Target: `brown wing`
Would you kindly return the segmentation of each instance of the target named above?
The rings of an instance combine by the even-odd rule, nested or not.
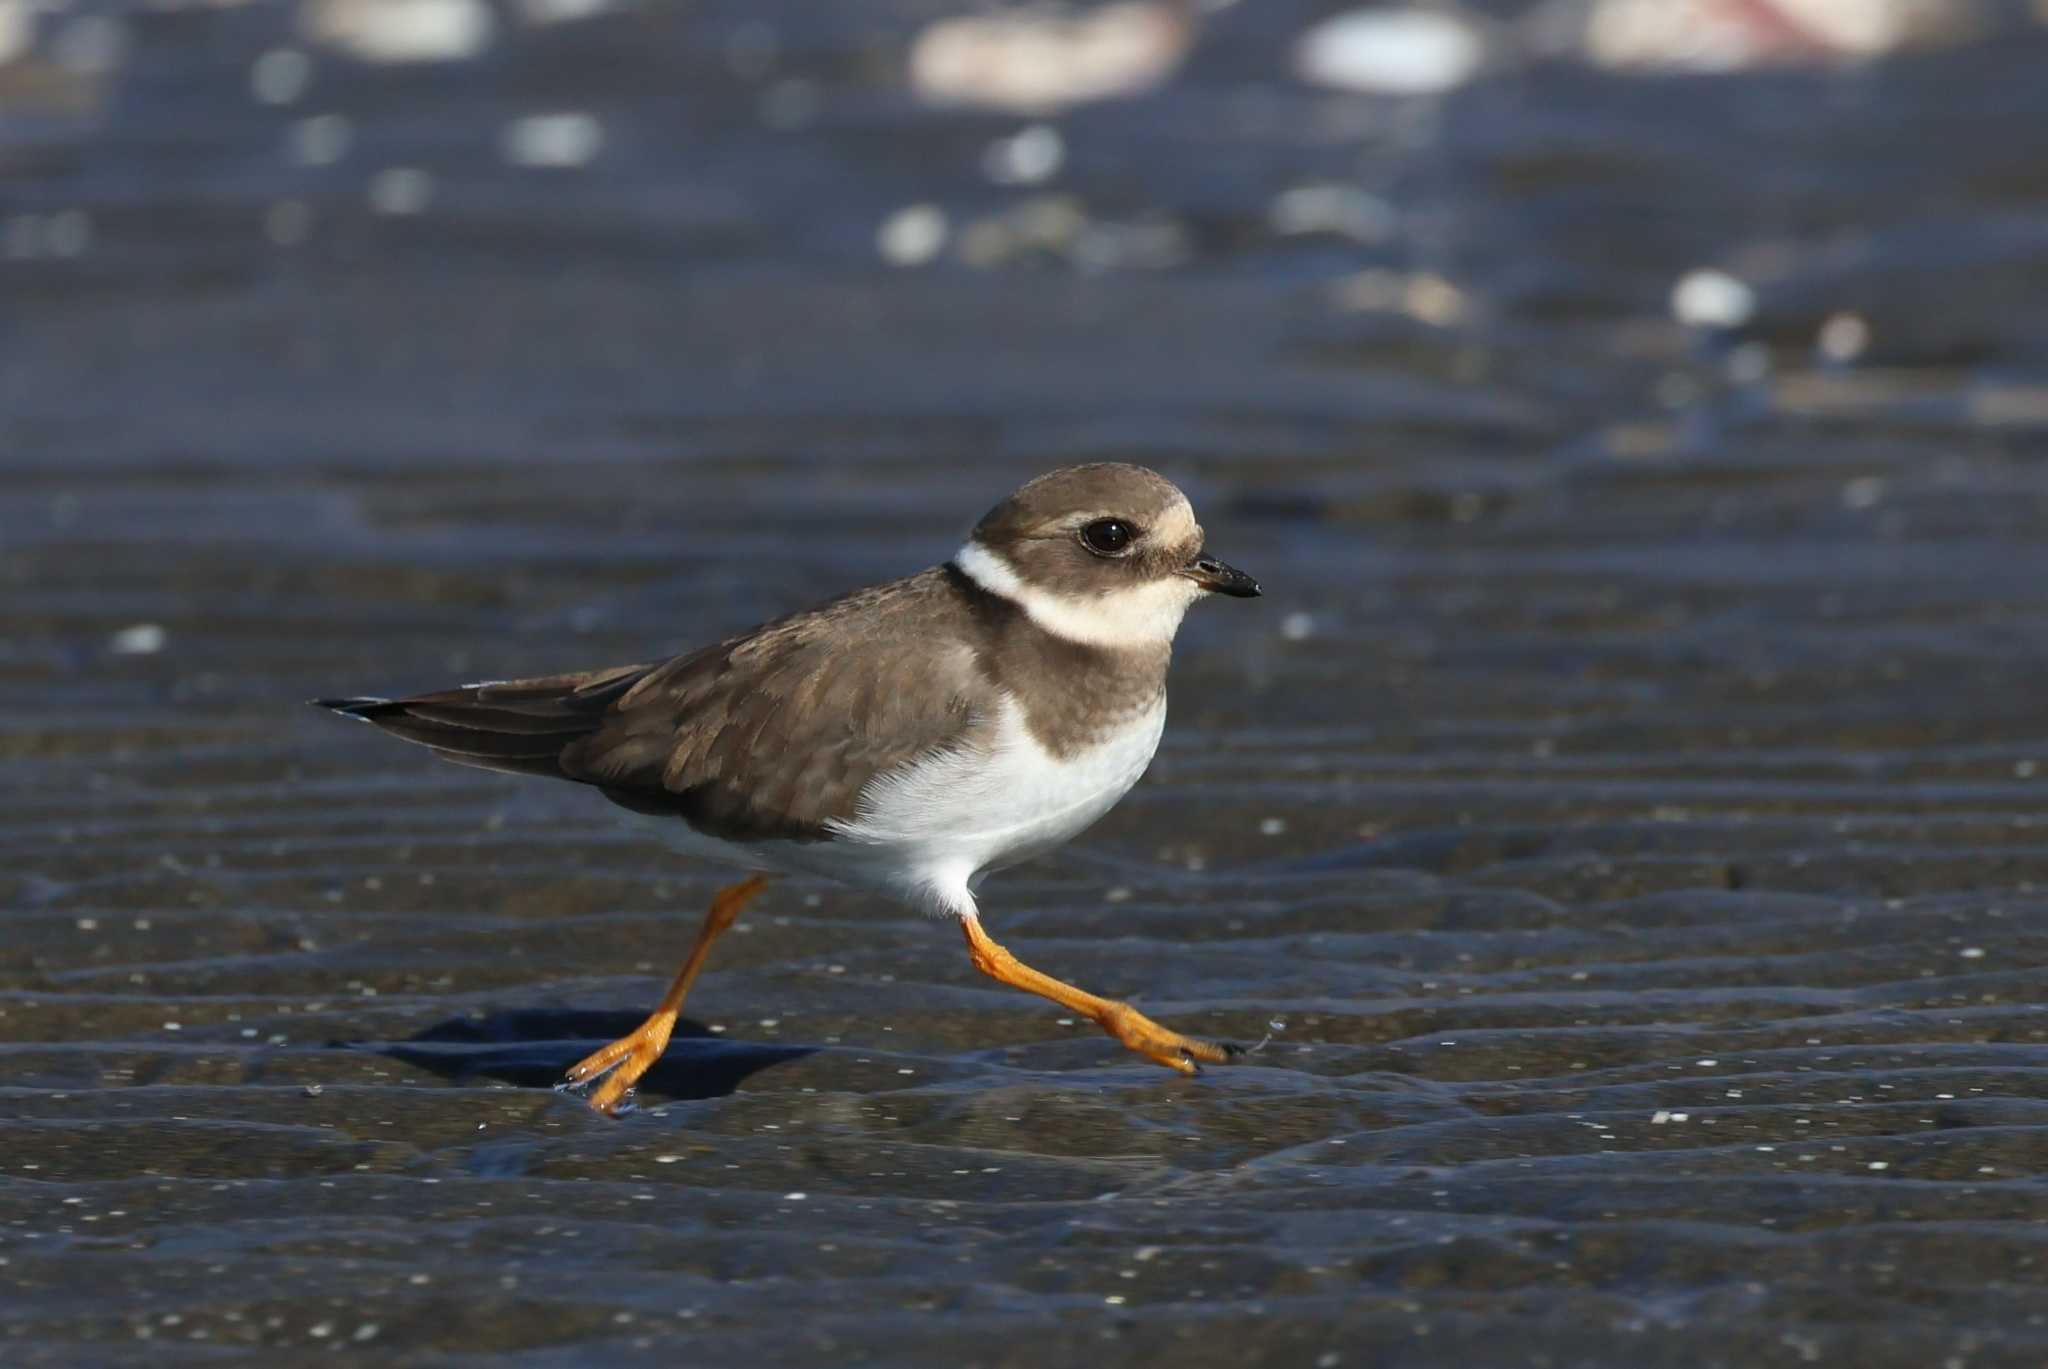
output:
[[[993,716],[994,690],[979,674],[957,631],[945,631],[954,590],[945,575],[930,572],[866,591],[664,663],[545,678],[484,684],[397,700],[353,699],[315,701],[425,745],[449,761],[496,770],[569,779],[599,787],[610,799],[636,811],[680,816],[707,833],[727,839],[827,839],[831,820],[855,817],[860,792],[874,776],[931,753],[971,743],[977,728]]]
[[[478,684],[401,699],[365,698],[315,699],[314,704],[371,722],[398,737],[430,747],[443,759],[484,769],[565,778],[558,759],[565,748],[603,726],[605,716],[627,690],[658,667],[643,665],[549,677]]]

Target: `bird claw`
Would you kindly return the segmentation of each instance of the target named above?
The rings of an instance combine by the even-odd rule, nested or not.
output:
[[[584,1076],[579,1076],[580,1065],[571,1068],[553,1087],[554,1092],[568,1094],[585,1099],[607,1078],[614,1073],[624,1061],[624,1057]]]
[[[596,1111],[613,1118],[622,1117],[636,1109],[637,1084],[626,1087],[610,1104],[600,1104],[597,1100],[602,1094],[603,1086],[627,1063],[628,1057],[623,1056],[583,1076],[577,1075],[582,1065],[574,1066],[553,1087],[553,1092],[575,1097]]]
[[[1187,1076],[1196,1077],[1204,1074],[1203,1064],[1229,1063],[1247,1054],[1247,1049],[1234,1043],[1202,1041],[1194,1045],[1178,1047],[1177,1055],[1152,1058]],[[1215,1057],[1198,1053],[1202,1047],[1215,1052]]]
[[[1245,1053],[1242,1047],[1230,1042],[1212,1041],[1200,1038],[1184,1038],[1184,1043],[1179,1048],[1179,1055],[1199,1071],[1199,1064],[1227,1064]]]

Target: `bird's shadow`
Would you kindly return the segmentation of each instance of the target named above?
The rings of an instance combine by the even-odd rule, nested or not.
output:
[[[373,1052],[460,1083],[483,1076],[522,1087],[549,1088],[560,1082],[567,1068],[603,1045],[636,1029],[643,1018],[631,1012],[525,1009],[451,1018],[398,1042],[354,1041],[333,1043],[342,1048]],[[641,1079],[638,1091],[681,1101],[729,1096],[753,1073],[812,1053],[815,1047],[728,1040],[692,1019],[680,1019],[666,1053]]]

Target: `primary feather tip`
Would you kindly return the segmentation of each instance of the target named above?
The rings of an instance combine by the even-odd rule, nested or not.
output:
[[[355,697],[351,698],[318,698],[306,701],[311,705],[367,721],[378,710],[390,704],[391,700],[374,697]]]

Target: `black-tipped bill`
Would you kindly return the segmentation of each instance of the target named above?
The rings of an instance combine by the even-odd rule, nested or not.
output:
[[[1258,582],[1248,575],[1214,556],[1205,553],[1197,556],[1177,573],[1193,581],[1207,590],[1234,597],[1257,597],[1262,593]]]

